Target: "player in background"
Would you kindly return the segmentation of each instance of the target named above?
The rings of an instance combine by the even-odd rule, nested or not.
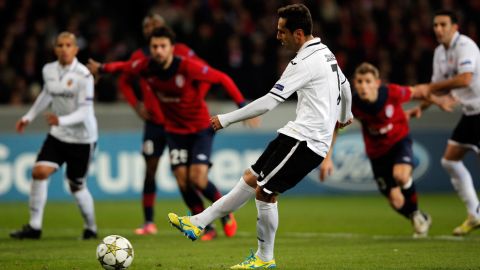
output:
[[[201,62],[188,58],[179,57],[174,55],[175,34],[167,27],[155,28],[149,40],[150,51],[151,57],[123,63],[123,71],[132,76],[140,77],[148,84],[152,94],[158,99],[162,111],[165,116],[165,126],[167,142],[170,153],[170,163],[184,200],[194,215],[204,210],[203,203],[199,197],[194,194],[199,190],[206,197],[214,201],[218,200],[222,195],[214,185],[208,179],[208,170],[210,166],[210,156],[214,132],[210,125],[208,108],[204,99],[206,93],[196,85],[200,82],[215,84],[221,84],[239,107],[245,105],[245,100],[233,81],[225,74]],[[229,238],[235,234],[237,226],[236,222],[232,214],[227,213],[222,218],[224,232]],[[251,126],[257,126],[257,120],[251,120],[246,123]],[[216,233],[207,232],[204,236],[210,238],[215,237]],[[103,68],[108,68],[107,64],[103,64]]]
[[[244,107],[232,112],[212,117],[211,121],[214,129],[218,130],[240,121],[266,113],[296,93],[298,97],[296,119],[278,130],[278,137],[271,142],[253,166],[246,170],[236,186],[227,194],[198,215],[180,217],[173,213],[168,214],[169,222],[192,240],[196,240],[205,226],[215,219],[239,208],[254,196],[257,208],[257,230],[258,248],[256,253],[251,255],[244,261],[231,267],[231,269],[260,269],[275,268],[274,249],[275,236],[278,225],[278,216],[277,199],[278,195],[292,188],[322,162],[329,149],[334,129],[337,124],[342,127],[351,123],[351,96],[349,83],[341,71],[334,55],[320,39],[312,36],[312,19],[308,8],[302,4],[295,4],[280,8],[277,33],[277,38],[287,49],[297,52],[296,57],[290,61],[281,77],[267,94]]]
[[[41,237],[44,208],[47,200],[48,178],[66,162],[66,176],[72,194],[76,200],[85,223],[82,239],[97,238],[97,229],[94,210],[94,201],[86,185],[86,180],[89,163],[93,154],[97,139],[97,124],[94,112],[93,102],[94,96],[94,82],[93,77],[87,68],[79,62],[76,57],[78,50],[75,34],[63,32],[57,36],[54,46],[54,51],[58,60],[47,64],[43,68],[42,72],[44,83],[42,91],[27,114],[17,121],[16,126],[17,132],[22,133],[27,125],[41,112],[51,105],[52,112],[45,113],[46,121],[51,127],[40,151],[33,169],[29,202],[30,220],[23,228],[10,234],[12,238],[22,239],[26,238],[37,239]]]
[[[145,175],[142,196],[142,203],[144,218],[144,224],[139,228],[135,229],[134,233],[140,235],[157,234],[157,228],[154,222],[154,209],[156,193],[156,175],[159,161],[165,149],[166,143],[164,124],[164,116],[160,108],[159,102],[154,96],[147,83],[142,79],[127,73],[121,73],[118,80],[118,86],[126,100],[144,122],[143,142],[142,153],[145,163]],[[124,65],[128,62],[113,62],[102,65],[93,59],[89,59],[87,66],[93,74],[102,73],[114,73],[123,71]],[[154,13],[149,13],[143,20],[143,35],[147,41],[154,28],[166,25],[163,17]],[[203,62],[189,47],[181,43],[177,43],[174,49],[174,55],[197,60]],[[138,49],[131,54],[129,61],[141,60],[150,57],[150,50],[148,45]],[[206,94],[210,87],[209,83],[201,82],[198,85],[200,91]],[[215,230],[209,228],[209,234],[203,237],[205,240],[215,233]],[[213,202],[215,198],[209,192],[203,195]],[[202,201],[197,193],[192,193],[188,196],[197,197],[193,201]],[[139,91],[132,86],[138,81]],[[187,196],[182,193],[182,196]]]
[[[431,221],[430,215],[418,209],[417,192],[412,178],[413,162],[412,140],[410,136],[408,121],[402,108],[402,103],[408,102],[412,98],[421,98],[422,94],[416,91],[415,87],[402,86],[394,84],[381,84],[379,71],[376,67],[368,63],[363,63],[356,68],[353,79],[355,92],[353,96],[352,113],[360,121],[367,155],[370,161],[375,180],[380,191],[388,200],[393,209],[411,221],[414,229],[414,237],[423,237],[427,236]],[[332,157],[334,139],[328,155],[320,167],[320,180],[324,180],[333,173],[334,168]],[[435,102],[441,103],[443,99],[432,97]],[[446,99],[444,108],[449,110],[448,104]]]
[[[460,236],[465,235],[475,229],[480,228],[480,206],[478,197],[473,183],[472,176],[462,161],[470,150],[480,155],[480,50],[476,43],[468,37],[458,32],[458,19],[452,11],[443,10],[435,13],[433,21],[433,29],[439,45],[434,51],[432,80],[430,84],[420,85],[419,89],[425,93],[433,93],[448,94],[458,100],[462,107],[463,114],[448,142],[441,161],[442,166],[450,176],[452,185],[467,208],[467,219],[460,225],[453,230],[453,234]],[[418,115],[421,109],[425,109],[429,106],[425,104],[416,110],[412,111],[414,115]]]

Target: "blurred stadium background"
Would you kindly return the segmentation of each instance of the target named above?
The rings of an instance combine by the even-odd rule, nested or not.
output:
[[[60,31],[69,30],[78,36],[80,48],[79,60],[85,63],[89,57],[102,61],[125,60],[134,49],[145,45],[141,26],[143,18],[150,10],[161,14],[177,33],[179,41],[187,44],[212,65],[230,74],[248,99],[252,99],[264,95],[273,84],[292,55],[282,50],[275,38],[278,6],[296,1],[211,0],[196,1],[120,1],[0,0],[0,103],[6,104],[0,107],[0,201],[27,200],[31,167],[48,127],[40,118],[31,125],[24,136],[14,135],[14,123],[27,110],[41,89],[41,68],[44,63],[53,60],[52,45],[53,39]],[[303,1],[310,7],[315,23],[315,32],[335,53],[345,74],[349,76],[356,65],[365,60],[379,65],[384,81],[405,84],[412,84],[429,81],[433,51],[436,45],[431,23],[433,10],[444,8],[456,10],[460,18],[460,31],[479,41],[480,1],[391,1],[383,0],[345,1],[322,0],[318,1]],[[137,198],[142,186],[143,163],[139,153],[142,128],[142,123],[124,101],[116,86],[116,76],[103,76],[96,86],[96,112],[99,120],[100,136],[98,151],[91,170],[89,184],[97,199]],[[255,159],[280,126],[293,117],[295,101],[284,104],[263,118],[263,126],[260,130],[246,131],[240,124],[217,135],[211,177],[223,191],[228,191],[237,180],[243,169]],[[412,121],[412,131],[416,144],[415,150],[419,165],[415,173],[420,191],[437,192],[451,191],[449,180],[439,164],[444,145],[460,115],[459,111],[450,115],[431,108],[422,119]],[[298,194],[311,193],[376,192],[358,131],[355,126],[347,130],[336,150],[337,174],[326,184],[319,183],[315,172],[298,188],[288,193]],[[164,155],[158,177],[160,191],[159,198],[177,196],[175,181],[169,171],[167,155]],[[228,101],[223,91],[214,87],[208,97],[212,114],[233,109],[232,102]],[[50,199],[64,199],[69,197],[62,184],[55,184],[50,187]],[[470,156],[467,164],[473,171],[474,177],[478,178],[478,162]],[[53,181],[61,181],[63,175],[56,173]]]
[[[27,203],[31,168],[48,128],[40,116],[21,136],[14,133],[15,121],[26,112],[41,89],[41,68],[44,63],[53,60],[52,40],[60,31],[67,30],[78,35],[80,48],[79,60],[84,63],[91,57],[100,61],[124,60],[135,49],[144,45],[141,26],[143,18],[148,11],[158,12],[177,33],[179,41],[187,44],[212,65],[232,76],[247,98],[253,99],[263,95],[269,90],[292,55],[281,49],[276,39],[277,8],[288,3],[303,2],[310,8],[315,22],[315,33],[334,51],[345,74],[349,77],[356,65],[363,61],[369,61],[379,66],[383,80],[403,84],[412,84],[430,81],[433,51],[436,45],[431,22],[434,10],[444,8],[455,10],[460,18],[460,31],[479,43],[480,37],[480,0],[419,0],[415,1],[363,0],[262,1],[250,0],[170,0],[105,1],[83,0],[0,0],[0,269],[93,269],[98,266],[93,257],[96,243],[72,243],[71,239],[79,236],[81,220],[73,203],[62,203],[71,199],[63,182],[63,173],[57,173],[52,177],[49,188],[49,203],[46,209],[44,239],[40,242],[18,242],[7,239],[7,233],[28,219]],[[377,193],[357,125],[346,130],[337,143],[335,156],[336,174],[325,183],[319,183],[316,170],[297,187],[287,193],[280,209],[282,223],[277,241],[278,263],[287,269],[478,269],[478,234],[460,241],[445,236],[465,217],[463,205],[453,192],[449,178],[439,163],[447,139],[460,116],[460,110],[446,114],[432,108],[420,119],[411,121],[415,155],[418,161],[415,177],[423,205],[434,217],[433,236],[427,241],[409,241],[410,225],[388,209],[386,201]],[[157,178],[159,205],[157,213],[160,234],[152,239],[134,236],[132,229],[141,222],[140,196],[143,180],[143,161],[139,151],[143,125],[116,89],[116,76],[105,76],[97,83],[95,111],[99,122],[100,138],[95,159],[92,163],[88,183],[96,202],[100,234],[122,234],[133,242],[137,256],[131,269],[218,269],[235,263],[245,255],[248,247],[255,247],[254,206],[251,202],[237,214],[241,232],[234,242],[220,237],[216,243],[203,243],[197,248],[182,240],[162,222],[166,211],[185,211],[178,194],[174,178],[169,171],[168,155],[163,156]],[[263,126],[257,130],[246,130],[242,125],[235,125],[217,135],[214,145],[213,162],[210,177],[224,193],[236,183],[244,169],[259,155],[278,128],[294,117],[295,100],[285,103],[263,117]],[[235,108],[220,89],[213,88],[208,97],[212,114],[229,111]],[[479,163],[475,156],[470,155],[465,162],[477,184],[480,176]],[[181,259],[172,247],[172,240],[177,248],[187,250],[193,260]],[[227,250],[229,254],[219,262],[217,257]],[[312,227],[310,220],[321,221],[320,225]],[[397,258],[409,258],[400,262]]]

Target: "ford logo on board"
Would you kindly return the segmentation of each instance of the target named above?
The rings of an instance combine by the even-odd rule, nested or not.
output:
[[[321,184],[329,187],[346,191],[376,191],[377,187],[372,172],[370,162],[365,153],[365,149],[361,133],[351,133],[338,136],[334,147],[333,160],[335,167],[334,173]],[[418,181],[427,171],[430,166],[430,158],[425,148],[414,140],[413,145],[413,149],[416,166],[413,173],[413,180]],[[319,169],[316,169],[308,175],[308,178],[318,184],[319,183]]]

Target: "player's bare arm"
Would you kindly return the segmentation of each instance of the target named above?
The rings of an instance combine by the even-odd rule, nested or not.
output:
[[[97,76],[100,72],[100,71],[102,64],[100,62],[96,61],[95,60],[90,58],[88,61],[88,63],[86,65],[90,72],[95,76]]]

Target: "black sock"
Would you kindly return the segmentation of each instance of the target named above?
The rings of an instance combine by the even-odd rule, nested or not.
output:
[[[411,186],[409,188],[405,189],[401,188],[401,191],[404,197],[404,204],[400,209],[396,209],[398,213],[410,219],[412,213],[418,210],[417,197],[417,193],[415,188],[415,184],[412,182]]]
[[[182,196],[184,201],[189,209],[190,209],[192,216],[201,212],[205,209],[202,201],[201,198],[197,192],[197,191],[192,188],[189,187],[185,189],[187,190],[180,190]]]
[[[208,183],[204,190],[200,190],[203,196],[212,202],[214,202],[222,197],[221,193],[219,191],[215,185],[210,181],[208,181]]]

